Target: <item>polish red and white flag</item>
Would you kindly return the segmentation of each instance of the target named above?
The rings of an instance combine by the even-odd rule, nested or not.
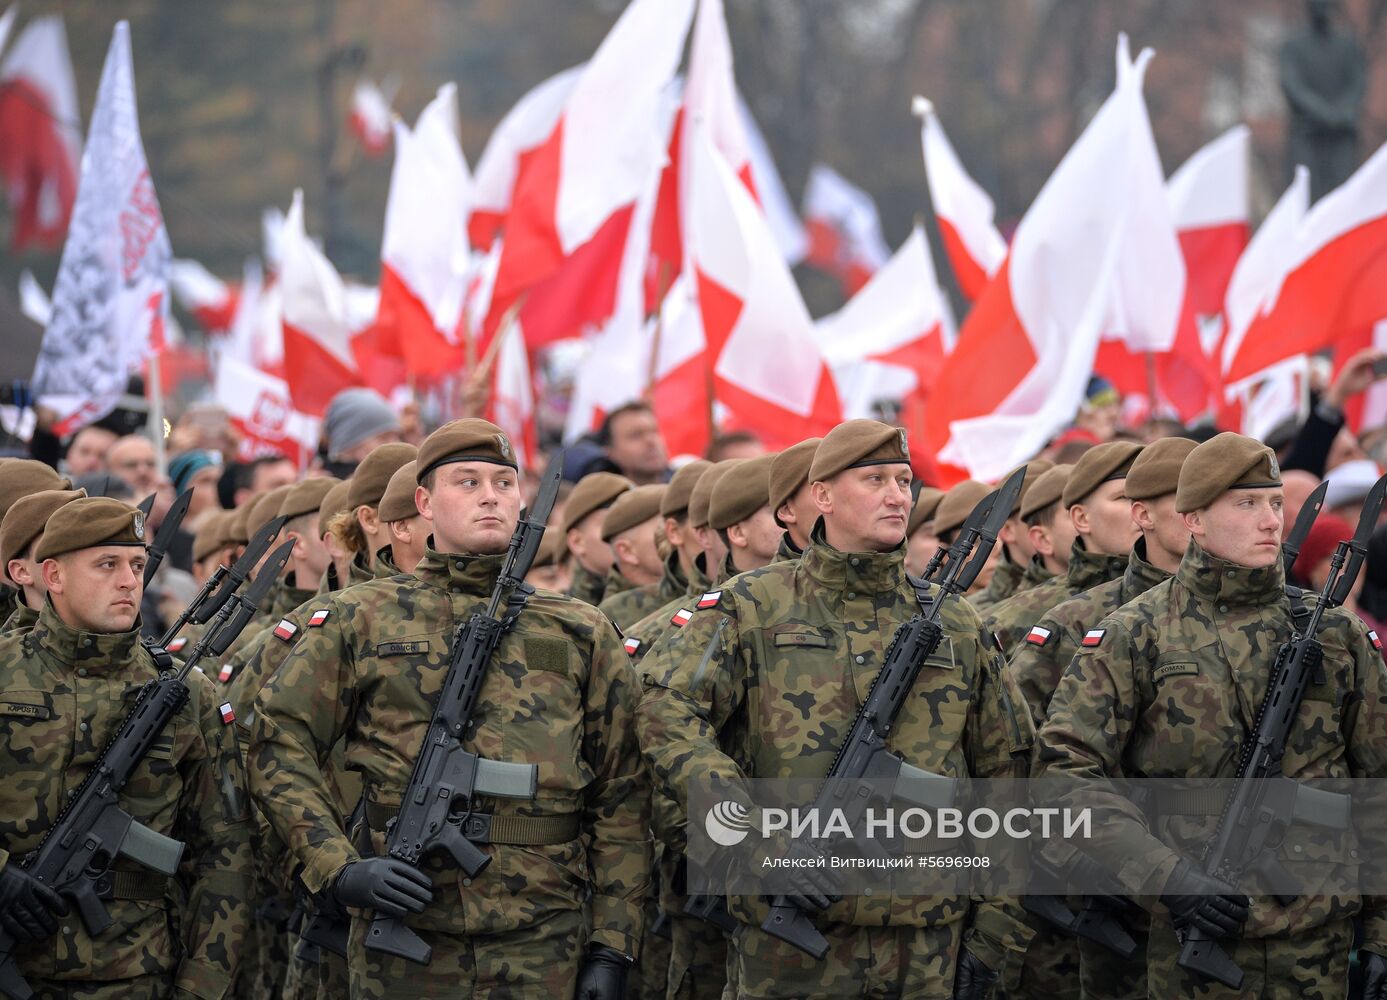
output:
[[[810,170],[803,201],[803,211],[809,243],[805,262],[838,278],[846,294],[855,294],[889,258],[890,252],[882,236],[880,218],[874,202],[869,194],[849,182],[834,170],[822,164],[815,164]]]
[[[175,301],[195,318],[205,331],[212,333],[223,333],[229,330],[236,314],[240,291],[213,274],[200,262],[189,259],[173,259],[170,268],[170,286]]]
[[[361,143],[366,153],[372,157],[381,155],[389,145],[391,138],[391,124],[392,118],[391,95],[371,80],[363,78],[356,83],[353,89],[349,118],[350,127]]]

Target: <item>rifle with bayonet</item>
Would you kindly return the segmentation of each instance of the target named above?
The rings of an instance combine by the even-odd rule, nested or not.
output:
[[[1287,742],[1306,689],[1311,682],[1324,683],[1323,650],[1316,636],[1324,613],[1347,600],[1366,557],[1368,540],[1375,528],[1387,494],[1387,475],[1377,481],[1366,498],[1354,537],[1339,544],[1332,557],[1328,578],[1308,619],[1278,651],[1270,681],[1250,737],[1243,746],[1233,788],[1202,863],[1204,873],[1237,889],[1249,871],[1261,873],[1272,884],[1284,887],[1272,893],[1283,907],[1296,898],[1284,892],[1291,880],[1274,855],[1292,821],[1317,817],[1320,824],[1331,825],[1336,817],[1347,826],[1345,797],[1306,786],[1284,775],[1282,768]],[[1213,936],[1191,926],[1182,931],[1178,965],[1240,990],[1244,974]]]
[[[247,545],[240,556],[229,567],[221,565],[209,576],[193,599],[169,627],[159,641],[160,647],[167,647],[187,623],[206,624],[241,586],[273,542],[287,519],[277,516],[264,526]]]
[[[922,807],[949,807],[954,801],[957,780],[912,766],[887,748],[887,738],[927,658],[937,650],[944,637],[939,615],[945,602],[967,591],[985,564],[1001,528],[1019,496],[1025,470],[1019,469],[997,490],[985,497],[964,521],[940,571],[939,593],[921,601],[928,606],[897,630],[886,653],[885,660],[812,805],[818,815],[834,815],[840,809],[850,829],[859,829],[868,809],[882,796],[874,785],[893,788],[892,798]],[[777,895],[760,929],[821,960],[829,945],[802,908],[787,895]]]
[[[153,542],[149,548],[143,576],[144,586],[148,588],[168,549],[179,529],[191,502],[193,491],[189,489],[178,495],[155,535]]]
[[[288,558],[293,545],[287,541],[272,554],[266,568],[243,594],[236,594],[224,603],[207,632],[195,644],[179,670],[163,669],[158,677],[144,684],[135,704],[37,848],[18,862],[29,875],[73,902],[89,933],[95,938],[109,928],[114,921],[101,898],[97,883],[107,877],[117,856],[123,856],[165,876],[176,874],[185,845],[139,823],[119,805],[119,795],[159,736],[189,698],[188,674],[205,654],[223,651],[242,629]],[[11,1000],[27,1000],[34,995],[15,961],[15,940],[0,928],[0,993]]]
[[[534,588],[523,581],[536,555],[560,485],[562,451],[551,457],[533,507],[522,514],[485,613],[472,613],[453,636],[449,667],[397,815],[387,823],[387,855],[417,868],[426,856],[444,850],[470,879],[485,870],[491,859],[469,836],[468,822],[476,795],[533,800],[537,787],[536,765],[489,761],[463,749],[462,741],[492,655],[527,604]],[[366,947],[427,965],[432,949],[399,918],[378,913],[373,917],[366,938]]]

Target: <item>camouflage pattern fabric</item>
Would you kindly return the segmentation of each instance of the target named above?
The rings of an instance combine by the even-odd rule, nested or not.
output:
[[[19,599],[19,591],[7,584],[0,584],[0,620],[7,619],[22,602]]]
[[[989,583],[981,592],[968,597],[969,602],[981,614],[985,614],[988,610],[1017,593],[1024,584],[1026,568],[1012,561],[1009,555],[1003,550]]]
[[[1178,997],[1193,1000],[1234,1000],[1245,997],[1287,998],[1291,1000],[1342,1000],[1347,994],[1353,928],[1350,920],[1340,920],[1286,937],[1242,939],[1224,943],[1225,951],[1245,973],[1242,990],[1231,990],[1221,984],[1184,971],[1176,963],[1180,947],[1169,921],[1156,921],[1148,946],[1150,970],[1149,995],[1155,997]]]
[[[223,723],[213,685],[196,669],[188,677],[190,696],[119,796],[120,805],[141,823],[188,845],[173,885],[122,857],[113,866],[127,886],[108,902],[114,925],[94,939],[74,912],[51,941],[15,951],[21,973],[46,989],[75,991],[81,983],[123,983],[137,996],[156,981],[175,985],[204,1000],[220,1000],[231,982],[249,922],[247,803],[234,729]],[[140,645],[138,631],[95,635],[68,627],[49,604],[32,630],[0,639],[0,660],[4,673],[0,699],[0,866],[34,849],[97,760],[146,683],[159,673],[153,658]]]
[[[1176,574],[1104,619],[1067,668],[1053,697],[1038,745],[1037,774],[1061,776],[1080,782],[1106,775],[1171,778],[1232,777],[1266,688],[1278,647],[1291,635],[1292,625],[1281,562],[1253,570],[1217,559],[1192,542]],[[1255,873],[1241,886],[1252,898],[1251,912],[1235,957],[1265,941],[1267,957],[1263,995],[1310,995],[1344,987],[1329,963],[1293,972],[1270,953],[1284,946],[1295,964],[1294,948],[1363,911],[1364,944],[1377,952],[1387,947],[1387,926],[1381,897],[1358,895],[1358,866],[1335,863],[1358,843],[1357,833],[1296,824],[1277,850],[1281,865],[1316,888],[1283,908]],[[1353,614],[1338,608],[1325,613],[1320,633],[1325,684],[1310,683],[1288,742],[1282,769],[1288,777],[1304,780],[1383,776],[1387,771],[1387,671],[1366,626]],[[1084,800],[1095,808],[1089,854],[1112,870],[1131,895],[1158,895],[1180,857],[1199,859],[1216,830],[1218,815],[1145,815],[1123,798],[1090,790]],[[1164,991],[1176,975],[1165,940],[1170,918],[1158,906],[1152,917],[1147,966],[1151,995],[1190,995],[1182,990]],[[1382,858],[1364,857],[1362,866],[1383,864]]]
[[[238,678],[256,651],[283,616],[316,596],[316,590],[301,589],[294,585],[292,576],[275,586],[272,598],[261,612],[257,613],[238,639],[223,656],[218,676],[219,681],[234,691]],[[242,708],[241,703],[236,702],[238,710]]]
[[[745,778],[817,778],[825,775],[879,669],[894,630],[920,611],[916,595],[905,578],[903,545],[888,553],[842,553],[828,546],[819,528],[802,558],[740,575],[722,585],[716,605],[695,611],[685,625],[668,630],[640,666],[644,691],[638,721],[642,749],[658,787],[687,812],[688,781],[695,776],[738,790]],[[890,746],[918,767],[957,777],[1023,777],[1034,730],[1000,656],[981,630],[976,613],[962,599],[950,599],[941,617],[945,640],[923,667],[912,699],[898,717],[890,735]],[[941,927],[968,922],[969,945],[986,964],[1006,974],[1023,953],[1029,934],[1014,900],[980,899],[975,912],[965,896],[918,897],[884,892],[873,896],[847,896],[813,919],[820,929],[845,924],[860,928]],[[780,966],[762,966],[754,929],[733,940],[745,995],[759,995],[768,976],[780,976]],[[732,896],[728,907],[740,921],[758,928],[768,909],[762,897]],[[682,815],[664,835],[669,848],[683,850]],[[734,717],[751,721],[729,729]],[[856,974],[859,989],[870,981]]]
[[[520,817],[575,817],[582,834],[570,842],[521,848],[502,844],[481,845],[493,860],[482,877],[467,879],[449,862],[434,858],[423,865],[435,884],[435,901],[407,924],[434,942],[435,956],[428,970],[410,964],[407,978],[393,987],[415,996],[447,982],[456,995],[458,978],[445,955],[483,949],[487,942],[580,918],[593,927],[573,948],[599,943],[636,956],[642,929],[641,903],[649,880],[648,794],[634,737],[635,677],[612,625],[594,609],[558,594],[538,590],[513,629],[503,637],[483,682],[466,747],[491,760],[538,764],[538,794],[532,803],[477,798],[477,811]],[[346,769],[361,774],[371,807],[386,814],[397,809],[447,668],[450,644],[457,624],[486,605],[503,557],[465,557],[428,551],[413,577],[395,577],[348,589],[308,606],[328,612],[299,621],[282,642],[294,647],[258,693],[252,724],[253,793],[261,809],[303,867],[300,878],[310,891],[321,892],[358,853],[341,824],[339,799],[325,761],[340,741]],[[353,981],[373,982],[390,963],[356,950],[350,963]],[[547,945],[545,964],[523,970],[545,982],[566,952]],[[372,828],[372,849],[383,853],[385,834]],[[360,920],[353,919],[353,934],[365,931]],[[379,995],[368,984],[360,995]]]
[[[571,584],[567,593],[578,600],[596,607],[601,603],[605,595],[605,579],[589,571],[575,559]]]
[[[647,615],[629,629],[622,629],[625,636],[625,647],[633,662],[638,663],[670,626],[671,617],[692,598],[696,599],[717,585],[721,580],[708,578],[705,571],[705,555],[700,555],[697,559],[687,592]]]
[[[796,546],[788,531],[782,533],[776,556],[776,561],[790,561],[797,560],[802,554],[802,550]]]
[[[613,592],[610,588],[598,608],[623,631],[657,609],[687,593],[689,585],[680,565],[677,551],[666,558],[662,578],[655,583],[632,588],[619,592]]]
[[[1086,549],[1081,539],[1076,539],[1073,544],[1066,574],[1022,590],[994,607],[984,617],[984,625],[996,638],[1004,654],[1009,658],[1038,618],[1056,605],[1098,585],[1121,577],[1127,566],[1127,555],[1115,556],[1092,553]]]
[[[37,622],[40,613],[31,609],[21,600],[0,627],[0,636],[31,630]]]

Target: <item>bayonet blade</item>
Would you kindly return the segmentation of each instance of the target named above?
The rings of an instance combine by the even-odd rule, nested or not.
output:
[[[1331,605],[1340,606],[1347,600],[1366,558],[1368,542],[1376,526],[1387,495],[1387,474],[1376,481],[1364,501],[1355,533],[1349,544],[1349,552],[1346,564],[1334,585],[1330,598]]]
[[[148,586],[163,559],[187,512],[194,492],[190,488],[178,495],[156,534],[153,543],[149,548],[143,577],[144,585]]]
[[[1291,530],[1284,539],[1282,547],[1285,571],[1289,574],[1300,550],[1323,505],[1328,486],[1328,482],[1322,482],[1312,492],[1306,500],[1297,516]]]
[[[276,548],[266,560],[240,598],[242,603],[259,610],[261,603],[279,577],[291,554],[295,544],[295,539],[289,539]]]
[[[562,448],[553,454],[548,462],[532,508],[527,514],[527,520],[542,525],[546,524],[557,498],[561,484],[564,453]]]
[[[151,514],[156,499],[156,494],[151,494],[145,498],[136,506],[147,519]],[[107,486],[110,487],[110,478],[108,475],[107,480]]]
[[[244,582],[254,567],[275,540],[286,521],[284,517],[280,516],[271,520],[250,540],[239,558],[235,560],[229,570],[226,578],[218,589],[208,600],[192,620],[198,624],[204,624],[211,619],[230,597]]]

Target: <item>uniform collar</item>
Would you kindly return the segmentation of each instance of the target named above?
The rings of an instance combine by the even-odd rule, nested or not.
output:
[[[1055,574],[1046,567],[1041,556],[1037,555],[1032,558],[1030,563],[1025,570],[1023,581],[1027,587],[1033,587],[1054,578]]]
[[[789,532],[785,531],[782,535],[776,557],[778,561],[796,561],[802,556],[803,552],[794,542]]]
[[[506,554],[486,555],[467,555],[437,552],[430,544],[413,575],[426,584],[445,590],[481,597],[489,597],[493,591]]]
[[[1129,601],[1169,578],[1171,574],[1156,567],[1147,560],[1145,539],[1141,538],[1135,543],[1129,557],[1128,563],[1123,576],[1122,595],[1124,602]]]
[[[887,552],[841,552],[826,542],[821,520],[812,531],[810,543],[800,558],[800,562],[811,579],[825,587],[867,593],[879,593],[889,591],[899,586],[905,579],[904,559],[906,546],[903,542]]]
[[[281,581],[280,600],[277,613],[281,617],[314,597],[318,592],[314,589],[309,589],[298,586],[298,581],[295,573],[291,573]]]
[[[1282,602],[1285,596],[1285,582],[1283,562],[1279,557],[1269,566],[1255,569],[1242,566],[1217,557],[1207,552],[1192,539],[1188,546],[1176,575],[1182,585],[1198,597],[1213,603],[1225,605],[1258,607]]]
[[[984,592],[989,599],[995,602],[1005,599],[1015,593],[1019,589],[1027,569],[1012,561],[1003,548],[1001,557]]]
[[[373,580],[375,577],[371,568],[367,563],[364,554],[359,552],[355,555],[350,563],[347,586],[355,585]]]
[[[97,633],[85,631],[69,626],[59,615],[51,602],[47,600],[29,637],[63,664],[92,663],[101,666],[117,666],[133,660],[139,648],[139,619],[131,630],[117,633]]]
[[[1081,538],[1076,538],[1072,546],[1067,572],[1067,585],[1071,591],[1084,591],[1122,576],[1126,568],[1129,556],[1125,555],[1118,556],[1094,553],[1087,550]]]
[[[395,563],[391,548],[387,545],[377,550],[372,560],[371,569],[374,579],[383,579],[398,575],[402,572]]]
[[[38,621],[40,613],[28,607],[26,603],[21,601],[5,621],[2,628],[0,628],[0,633],[7,634],[15,631],[32,628]]]
[[[620,593],[633,589],[635,585],[621,573],[615,564],[608,571],[603,586],[603,600]]]
[[[662,577],[659,583],[657,592],[661,597],[667,596],[668,601],[689,592],[689,583],[683,572],[678,551],[671,551],[664,561]]]

